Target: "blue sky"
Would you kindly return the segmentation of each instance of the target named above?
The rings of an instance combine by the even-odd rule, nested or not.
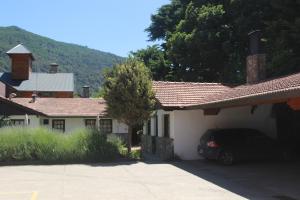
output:
[[[148,37],[144,29],[148,27],[150,23],[150,15],[156,13],[158,8],[163,5],[169,3],[169,0],[23,0],[9,0],[1,2],[0,22],[0,26],[8,26],[15,25],[34,33],[41,35],[60,41],[78,44],[92,48],[117,54],[123,56],[127,56],[130,51],[140,49],[153,43],[147,42]]]

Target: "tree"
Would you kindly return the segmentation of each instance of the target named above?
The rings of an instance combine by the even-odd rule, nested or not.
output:
[[[155,101],[154,98],[154,93],[152,89],[152,85],[150,73],[149,69],[145,67],[144,63],[134,58],[130,58],[122,64],[119,64],[113,67],[111,71],[106,72],[104,75],[104,81],[103,86],[104,98],[107,103],[107,109],[108,115],[120,121],[125,123],[128,127],[128,139],[127,144],[128,152],[131,152],[132,128],[136,125],[142,123],[149,118],[154,108]]]
[[[300,70],[300,51],[299,47],[300,35],[300,1],[288,0],[284,1],[278,0],[271,1],[267,0],[254,0],[250,1],[234,0],[172,0],[170,3],[161,7],[156,14],[151,16],[152,23],[146,30],[149,34],[149,39],[153,41],[158,40],[162,41],[161,47],[165,54],[165,59],[171,63],[173,76],[175,80],[194,81],[241,83],[245,81],[245,59],[248,53],[248,33],[253,30],[260,29],[263,33],[263,39],[265,50],[267,54],[267,76],[272,77],[297,72]]]
[[[173,78],[171,64],[166,58],[165,52],[157,45],[152,45],[154,46],[148,46],[147,48],[138,50],[135,52],[131,52],[131,55],[136,58],[142,61],[143,61],[147,68],[149,68],[152,73],[152,77],[153,79],[158,81],[167,80],[172,80]]]

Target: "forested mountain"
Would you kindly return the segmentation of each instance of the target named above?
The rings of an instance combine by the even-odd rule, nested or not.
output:
[[[44,72],[48,72],[50,63],[55,62],[59,65],[59,72],[73,72],[75,76],[75,84],[77,92],[81,92],[81,87],[84,85],[89,85],[93,92],[99,88],[101,80],[101,72],[102,68],[111,66],[124,60],[123,58],[113,54],[100,51],[77,45],[60,42],[35,34],[14,26],[8,27],[0,27],[0,71],[10,71],[10,65],[9,58],[5,53],[10,49],[20,43],[22,43],[33,53],[35,60],[33,63],[33,71]],[[100,40],[94,42],[101,42]]]
[[[267,78],[271,78],[293,73],[300,71],[300,1],[292,0],[254,0],[250,1],[238,0],[171,0],[170,3],[159,8],[158,12],[151,16],[151,23],[147,30],[150,40],[154,41],[159,40],[162,44],[159,46],[151,46],[133,53],[134,56],[141,58],[152,71],[154,79],[158,80],[195,81],[236,83],[245,83],[246,56],[248,55],[248,33],[254,30],[261,29],[263,37],[262,41],[267,57]]]

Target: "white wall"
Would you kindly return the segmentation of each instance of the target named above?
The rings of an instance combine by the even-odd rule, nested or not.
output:
[[[199,143],[200,138],[207,129],[220,128],[252,128],[260,130],[268,135],[272,137],[276,137],[276,125],[275,118],[271,118],[271,105],[263,105],[258,107],[252,115],[251,112],[251,107],[242,107],[234,108],[222,109],[218,115],[204,115],[202,110],[197,110],[183,111],[177,110],[173,111],[173,118],[171,118],[173,122],[174,129],[172,138],[174,138],[174,153],[182,159],[187,160],[191,160],[200,158],[197,153],[197,147]]]
[[[65,132],[69,132],[79,129],[85,128],[85,119],[97,119],[95,118],[51,118],[41,117],[34,115],[29,115],[28,118],[30,119],[30,123],[29,127],[37,127],[42,126],[47,128],[52,129],[52,120],[55,119],[61,119],[65,120]],[[113,119],[113,133],[128,133],[128,129],[127,125],[117,120]],[[9,116],[10,119],[24,119],[25,121],[25,115],[12,115],[14,116]],[[43,125],[43,121],[44,119],[48,119],[49,120],[49,124],[47,125]]]
[[[164,133],[163,134],[164,126],[164,114],[169,114],[170,116],[170,138],[174,138],[174,112],[170,111],[165,111],[160,109],[156,111],[156,114],[158,118],[158,125],[157,123],[158,129],[158,135],[159,137],[163,137]],[[151,135],[154,136],[155,136],[155,119],[153,116],[150,118],[151,122]],[[145,121],[143,125],[143,134],[147,135],[147,123],[149,122]]]
[[[34,115],[28,115],[28,118],[30,121],[29,127],[37,127],[39,126],[39,122],[40,118],[38,116]],[[8,119],[18,119],[26,121],[25,120],[25,115],[13,115],[8,117],[10,118]]]
[[[44,126],[51,129],[52,127],[52,120],[55,119],[64,119],[65,121],[65,131],[66,133],[69,132],[79,129],[85,128],[85,119],[97,119],[96,118],[89,118],[42,118],[40,123],[43,124],[43,119],[49,119],[49,124],[48,126]],[[125,124],[114,119],[113,119],[112,123],[113,127],[113,133],[128,133],[128,128]]]

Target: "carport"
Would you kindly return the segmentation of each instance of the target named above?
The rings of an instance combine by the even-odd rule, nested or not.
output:
[[[274,119],[276,133],[274,138],[286,143],[294,144],[300,142],[300,100],[300,73],[291,75],[267,81],[256,84],[239,86],[221,94],[206,98],[205,102],[199,105],[190,107],[190,109],[203,109],[207,113],[211,115],[218,115],[221,110],[237,108],[247,106],[251,106],[251,114],[255,114],[257,109],[262,106],[270,106],[270,118]],[[263,120],[258,122],[263,126],[267,126]]]
[[[158,104],[157,110],[149,122],[145,124],[143,134],[142,145],[144,152],[159,156],[160,158],[169,159],[175,156],[185,160],[194,160],[200,158],[197,152],[197,146],[202,135],[207,129],[222,128],[250,128],[257,129],[265,133],[271,137],[286,141],[299,139],[299,134],[300,126],[298,122],[300,117],[300,73],[264,81],[253,84],[247,84],[233,87],[216,83],[198,83],[176,82],[154,82],[154,87]]]

